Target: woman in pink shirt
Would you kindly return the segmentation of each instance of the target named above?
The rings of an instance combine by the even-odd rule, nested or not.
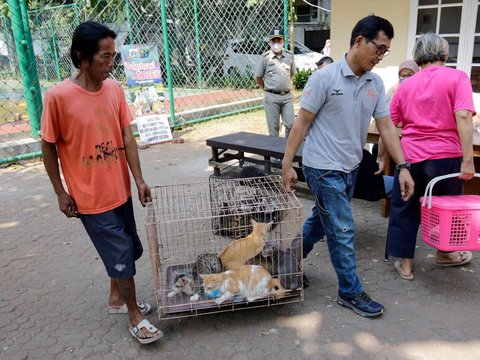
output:
[[[391,102],[391,117],[394,123],[403,127],[401,143],[407,163],[397,165],[395,178],[399,176],[400,171],[410,171],[415,183],[415,193],[406,203],[402,199],[402,195],[398,183],[395,179],[393,188],[387,242],[388,255],[401,258],[395,262],[395,267],[403,279],[413,280],[413,261],[417,234],[420,221],[420,207],[419,198],[423,195],[427,183],[434,177],[450,173],[461,172],[459,177],[444,180],[435,185],[434,195],[456,195],[463,194],[463,182],[472,178],[475,172],[473,161],[473,137],[472,114],[475,114],[470,81],[464,72],[446,67],[445,63],[449,53],[447,41],[434,33],[426,33],[419,38],[414,49],[414,59],[422,70],[401,83]],[[472,254],[467,251],[446,252],[437,251],[435,263],[440,266],[453,266],[465,264],[471,260]]]

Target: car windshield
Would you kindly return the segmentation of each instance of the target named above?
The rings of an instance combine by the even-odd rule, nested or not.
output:
[[[260,55],[264,53],[264,52],[268,50],[268,43],[267,43],[260,41],[239,41],[237,42],[236,42],[231,45],[232,49],[235,53],[248,54]]]
[[[305,54],[312,53],[313,51],[304,45],[298,42],[295,42],[294,45],[294,54]]]

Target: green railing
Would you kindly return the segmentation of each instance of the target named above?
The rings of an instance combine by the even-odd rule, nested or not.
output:
[[[74,70],[69,57],[69,47],[75,26],[86,20],[94,20],[104,23],[117,33],[116,46],[119,53],[122,45],[135,44],[153,44],[158,48],[159,60],[163,75],[163,86],[162,107],[169,117],[172,128],[261,107],[261,95],[255,83],[253,73],[259,57],[266,48],[266,36],[274,26],[288,27],[288,0],[248,0],[226,1],[186,0],[103,0],[77,1],[67,5],[60,5],[55,1],[35,1],[37,7],[27,9],[25,0],[8,0],[8,12],[0,17],[0,144],[4,148],[11,143],[19,143],[19,149],[0,153],[0,164],[34,156],[39,154],[38,140],[42,107],[42,97],[47,89],[73,74]],[[125,73],[118,57],[112,75],[118,82],[126,87]],[[126,100],[134,106],[133,96]]]

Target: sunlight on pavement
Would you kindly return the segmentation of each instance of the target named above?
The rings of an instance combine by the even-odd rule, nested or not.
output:
[[[406,343],[393,347],[393,353],[399,354],[401,358],[412,360],[417,360],[430,359],[441,360],[464,359],[462,360],[476,359],[480,359],[480,341],[461,342],[457,341],[453,341],[449,342],[445,341],[426,341],[424,342],[414,342]],[[457,354],[456,356],[452,354]]]
[[[4,228],[2,229],[14,227],[18,225],[19,225],[20,222],[18,221],[10,221],[12,222],[0,223],[0,228]]]
[[[315,340],[316,336],[315,335],[320,329],[323,321],[323,317],[321,313],[317,312],[311,312],[311,313],[294,316],[290,316],[287,318],[281,318],[277,321],[279,325],[287,327],[292,329],[296,331],[297,336],[301,337],[304,343],[303,348],[304,353],[308,355],[313,355],[317,353],[318,347]]]
[[[354,340],[355,344],[367,353],[374,353],[380,351],[382,346],[377,338],[377,337],[370,333],[366,332],[359,332],[359,333],[355,335]]]

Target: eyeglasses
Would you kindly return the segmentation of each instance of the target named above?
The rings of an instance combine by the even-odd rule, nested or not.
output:
[[[366,38],[365,38],[367,42],[370,42],[374,44],[377,48],[376,54],[379,56],[383,55],[384,57],[388,56],[388,55],[390,52],[389,48],[388,48],[384,45],[379,45],[373,40]]]

